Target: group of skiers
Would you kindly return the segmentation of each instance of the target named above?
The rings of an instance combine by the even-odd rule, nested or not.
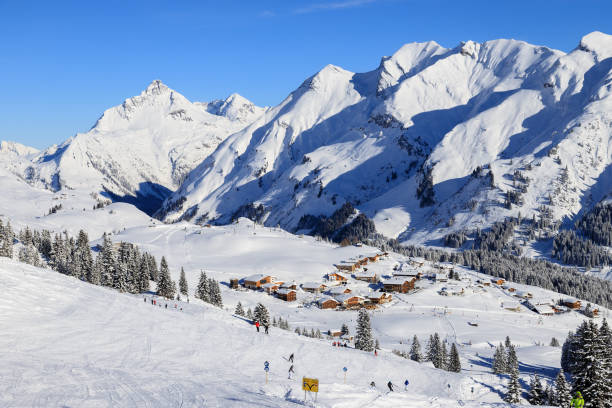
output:
[[[394,392],[394,388],[395,386],[390,379],[387,384],[388,389],[389,387],[389,392]],[[404,382],[404,391],[407,391],[409,383],[409,381],[407,378]],[[370,388],[375,389],[376,387],[376,385],[374,381],[373,380],[370,384]]]
[[[256,328],[257,332],[261,331],[260,330],[260,326],[261,326],[260,322],[256,320],[254,324]],[[264,324],[265,334],[269,334],[269,326],[268,324]]]
[[[156,306],[156,305],[160,307],[161,309],[162,305],[163,304],[159,303],[158,303],[157,299],[151,298],[150,301],[151,305]],[[178,304],[175,303],[173,308],[181,311],[183,310],[181,306],[179,309]],[[147,302],[147,298],[145,297],[144,296],[143,300],[146,304]],[[165,304],[165,309],[169,308],[168,307],[168,305],[166,302]]]

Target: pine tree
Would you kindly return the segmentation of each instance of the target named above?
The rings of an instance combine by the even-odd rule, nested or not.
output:
[[[93,269],[93,259],[89,245],[89,239],[87,234],[84,230],[80,230],[76,243],[73,259],[74,270],[73,271],[73,275],[79,279],[89,281],[87,278],[91,276]]]
[[[378,339],[376,339],[375,342],[375,347],[374,345],[375,350],[380,350],[380,344]]]
[[[219,307],[223,307],[223,305],[222,298],[218,281],[217,281],[213,279],[209,279],[208,285],[209,295],[208,293],[209,302],[214,305]]]
[[[493,358],[492,369],[495,374],[503,374],[508,372],[508,365],[506,353],[504,346],[500,343],[496,350]]]
[[[461,372],[461,366],[459,354],[456,346],[454,342],[451,347],[449,358],[448,371],[455,372]]]
[[[355,348],[361,350],[370,352],[374,350],[374,342],[372,337],[370,319],[366,309],[363,308],[359,310],[357,322],[357,326],[355,338]]]
[[[609,388],[606,383],[609,379],[602,360],[602,343],[599,337],[599,330],[593,321],[585,322],[578,330],[579,342],[575,352],[573,380],[573,392],[580,391],[584,397],[586,407],[606,407],[608,402],[607,389]]]
[[[506,338],[504,344],[507,350],[510,346],[512,346],[511,340],[510,340],[509,336],[506,336]]]
[[[173,299],[175,295],[176,291],[176,284],[171,279],[167,263],[163,256],[160,263],[160,268],[159,273],[157,289],[157,295],[165,297],[169,299]]]
[[[541,382],[538,375],[534,374],[531,380],[529,385],[528,400],[532,405],[542,405],[546,402],[544,396],[544,390]]]
[[[558,374],[555,380],[554,399],[550,404],[562,407],[569,407],[572,398],[569,384],[567,382],[563,370],[561,369]]]
[[[507,350],[506,365],[506,371],[507,373],[511,373],[513,371],[519,372],[519,364],[514,345],[511,344],[508,348]]]
[[[604,319],[599,330],[599,338],[598,338],[600,350],[600,359],[603,371],[604,381],[600,390],[602,397],[607,403],[606,408],[612,407],[612,332],[608,324],[606,319]]]
[[[563,344],[562,348],[561,359],[561,368],[565,371],[569,373],[573,373],[573,362],[574,358],[573,354],[577,344],[577,338],[574,333],[570,331],[566,339]]]
[[[100,260],[101,284],[104,286],[112,287],[114,282],[114,278],[113,278],[116,261],[115,256],[110,238],[104,232],[103,237],[103,242],[101,251],[98,256]],[[52,253],[52,260],[56,251],[56,246],[54,241]]]
[[[254,320],[259,321],[260,324],[264,326],[269,325],[270,321],[270,318],[269,313],[267,309],[262,303],[258,303],[255,308],[254,311],[254,315],[253,313]]]
[[[210,302],[209,293],[210,292],[208,286],[208,280],[204,271],[201,271],[201,272],[198,285],[196,289],[196,297],[200,299],[205,302]]]
[[[151,274],[147,254],[143,253],[140,257],[139,261],[138,274],[138,285],[140,293],[146,292],[150,290],[150,276]]]
[[[423,357],[421,351],[421,347],[418,339],[416,335],[414,335],[410,351],[410,359],[417,362],[421,362],[423,361]]]
[[[349,335],[349,329],[347,324],[345,323],[343,323],[341,327],[341,333],[344,335]]]
[[[518,377],[518,370],[512,370],[510,373],[510,377],[508,385],[508,390],[503,400],[509,403],[515,404],[520,402],[521,389]]]
[[[560,345],[559,341],[554,337],[551,339],[550,346],[553,347],[559,347]]]
[[[247,311],[246,316],[248,319],[253,320],[254,320],[253,312],[252,311],[250,307]]]
[[[555,397],[555,393],[553,387],[548,381],[547,384],[543,393],[542,404],[545,405],[554,405]]]
[[[441,342],[441,346],[439,356],[439,368],[444,370],[448,370],[449,363],[448,360],[448,354],[446,344],[446,342]]]
[[[435,359],[436,351],[436,343],[433,335],[430,335],[427,345],[426,350],[426,361],[431,361],[432,363]]]
[[[240,316],[245,316],[245,314],[244,310],[240,301],[239,301],[236,307],[234,314]]]
[[[183,267],[181,267],[180,277],[179,282],[179,289],[180,293],[186,296],[188,295],[188,285]]]

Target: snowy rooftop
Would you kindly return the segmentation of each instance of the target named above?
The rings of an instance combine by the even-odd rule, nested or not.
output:
[[[244,281],[255,282],[257,282],[269,276],[270,275],[260,274],[254,274],[244,278]]]

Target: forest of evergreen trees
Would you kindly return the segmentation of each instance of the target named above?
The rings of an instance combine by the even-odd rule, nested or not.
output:
[[[4,225],[0,219],[0,256],[12,258],[16,239],[21,245],[18,254],[19,261],[35,266],[46,267],[89,283],[112,288],[124,292],[136,294],[150,291],[150,281],[157,282],[157,294],[172,300],[177,294],[176,282],[171,279],[168,264],[163,256],[158,267],[154,256],[141,250],[135,245],[125,242],[114,245],[107,234],[104,235],[96,257],[90,247],[87,233],[81,230],[76,238],[71,236],[67,232],[52,235],[49,230],[36,231],[27,227],[15,235],[9,222]],[[218,306],[223,306],[218,281],[208,280],[204,289],[199,288],[197,293],[202,299]],[[183,270],[181,271],[180,292],[187,297],[188,289]]]
[[[585,300],[608,308],[612,306],[612,282],[578,272],[576,269],[561,266],[544,260],[521,257],[509,253],[484,249],[454,252],[414,246],[401,246],[397,240],[377,239],[368,243],[372,245],[378,246],[384,250],[391,250],[412,257],[421,257],[433,262],[449,262],[464,266],[485,274],[495,277],[500,277],[512,282],[536,286]]]

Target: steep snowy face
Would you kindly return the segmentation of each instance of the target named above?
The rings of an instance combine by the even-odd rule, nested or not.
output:
[[[39,151],[38,149],[15,142],[9,141],[0,141],[0,154],[12,154],[20,156],[26,156],[38,153]]]
[[[244,98],[234,95],[225,102],[225,115],[209,113],[205,104],[191,102],[156,79],[140,95],[127,99],[120,105],[107,110],[87,133],[78,134],[58,147],[52,147],[38,156],[28,170],[28,178],[33,183],[57,190],[62,188],[85,189],[95,192],[105,190],[118,199],[124,198],[135,199],[149,211],[153,211],[160,201],[179,186],[188,172],[205,158],[230,134],[236,132],[263,113],[263,109],[256,107]]]
[[[612,36],[594,32],[584,37],[577,48],[569,54],[515,40],[492,40],[481,44],[469,41],[449,50],[433,42],[405,45],[392,56],[383,58],[377,70],[358,75],[330,65],[303,83],[282,102],[226,141],[188,176],[184,184],[166,202],[159,214],[168,221],[187,219],[224,223],[239,215],[251,215],[271,225],[279,224],[294,230],[305,226],[299,222],[303,215],[329,215],[347,200],[372,219],[381,233],[410,242],[434,241],[450,231],[483,228],[510,215],[537,216],[543,211],[559,220],[574,214],[610,192],[612,183],[608,182],[612,120],[610,111]]]

